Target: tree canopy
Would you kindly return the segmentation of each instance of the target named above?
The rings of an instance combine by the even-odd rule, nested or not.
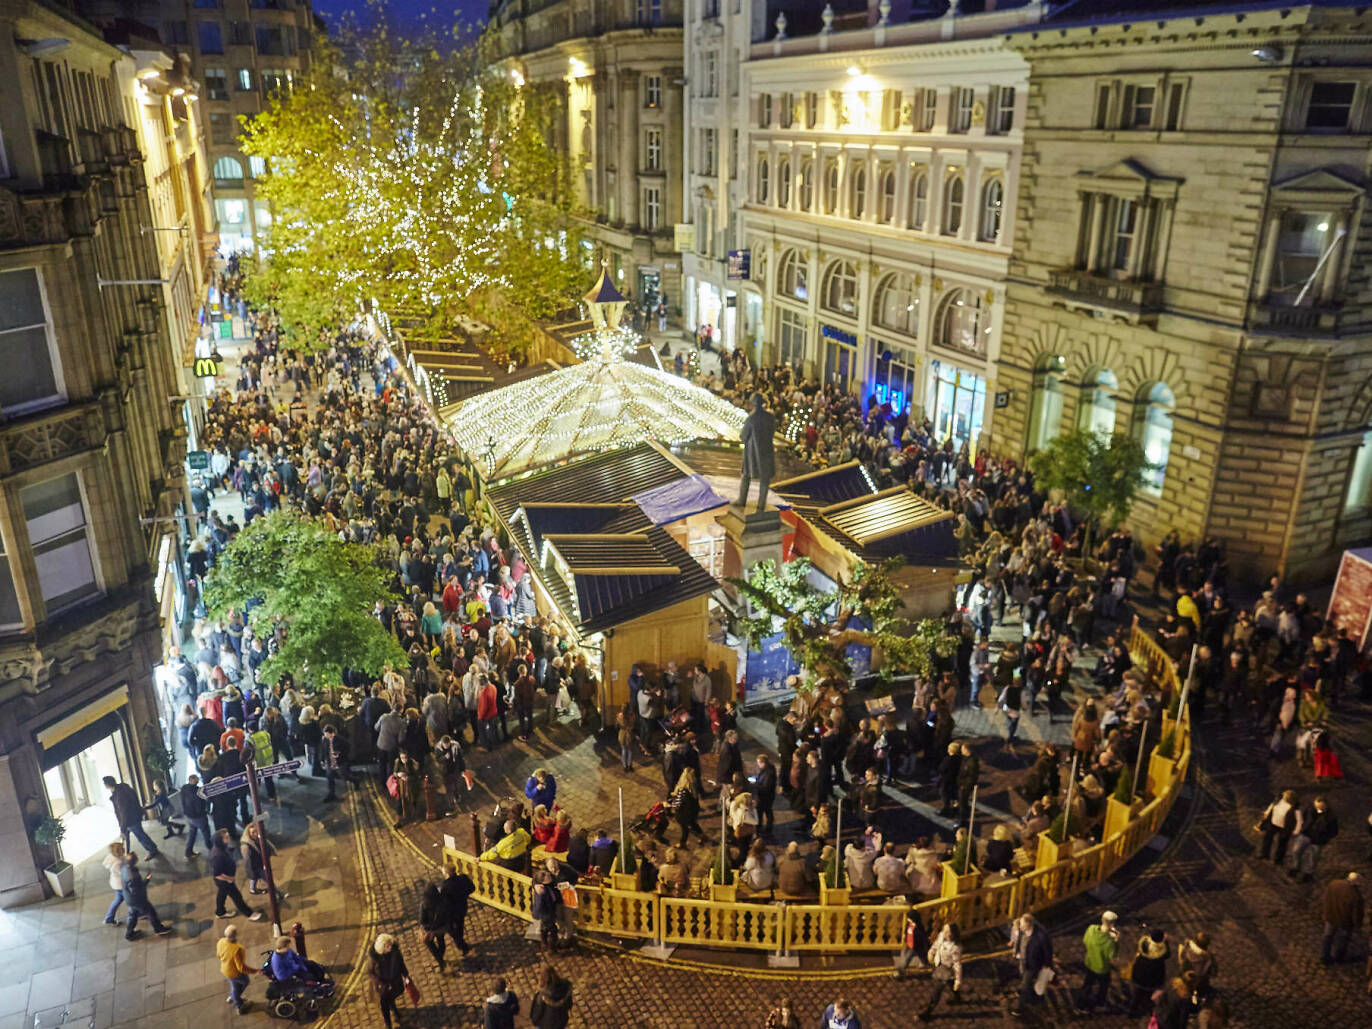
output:
[[[803,668],[801,688],[807,690],[830,684],[845,684],[852,675],[845,648],[854,643],[879,648],[883,657],[882,674],[929,674],[936,654],[950,654],[957,642],[943,635],[941,624],[932,620],[908,621],[899,615],[903,604],[891,575],[900,561],[879,565],[859,564],[850,579],[837,585],[836,592],[825,591],[810,581],[811,561],[799,557],[778,569],[772,560],[755,563],[745,577],[729,580],[758,613],[741,619],[738,626],[752,649],[759,649],[763,639],[776,633],[778,619],[787,649]],[[871,629],[853,625],[857,618]]]
[[[256,634],[269,638],[278,620],[286,622],[281,648],[263,664],[260,674],[271,681],[288,671],[298,681],[321,685],[338,683],[344,666],[378,672],[387,664],[402,664],[406,658],[397,641],[372,614],[376,601],[394,601],[378,547],[344,541],[318,522],[284,509],[256,518],[231,540],[208,576],[204,597],[212,617],[224,618],[231,609],[246,610],[245,619]]]
[[[257,306],[275,310],[292,345],[313,345],[357,312],[362,301],[374,297],[384,311],[420,311],[445,328],[461,312],[478,317],[516,302],[526,318],[542,318],[570,304],[584,286],[587,257],[567,218],[572,212],[565,161],[551,144],[561,100],[551,91],[526,85],[482,58],[475,43],[451,49],[393,33],[383,21],[317,43],[308,72],[272,97],[266,110],[244,122],[243,151],[266,165],[255,196],[272,210],[259,264],[246,279],[246,293]]]
[[[1104,522],[1108,528],[1116,525],[1127,516],[1139,489],[1146,482],[1146,472],[1151,467],[1141,443],[1132,436],[1122,433],[1110,435],[1089,431],[1078,431],[1054,438],[1043,449],[1029,457],[1029,464],[1041,486],[1061,492],[1073,510]]]

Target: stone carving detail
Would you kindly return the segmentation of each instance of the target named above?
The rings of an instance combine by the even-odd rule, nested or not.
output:
[[[49,419],[31,424],[20,424],[5,430],[3,443],[10,470],[15,471],[60,458],[87,448],[99,434],[99,426],[94,420],[98,418],[98,412],[83,409],[68,413],[66,417]]]
[[[41,650],[32,643],[16,645],[0,655],[0,701],[6,700],[16,692],[32,695],[39,694],[50,686],[53,678],[65,675],[78,665],[96,660],[107,654],[117,654],[127,649],[140,628],[140,604],[136,601],[130,601],[90,622],[79,626]]]

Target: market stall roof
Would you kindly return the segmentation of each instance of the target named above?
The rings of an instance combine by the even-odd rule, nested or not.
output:
[[[680,377],[616,357],[608,349],[584,362],[471,398],[444,412],[444,420],[460,446],[482,464],[487,481],[498,481],[586,453],[635,445],[651,440],[669,444],[698,439],[738,441],[745,414],[741,409]]]
[[[927,502],[902,485],[877,492],[860,463],[855,461],[780,481],[773,487],[793,505],[794,512],[857,558],[873,562],[899,556],[912,564],[943,566],[957,562],[954,514]]]

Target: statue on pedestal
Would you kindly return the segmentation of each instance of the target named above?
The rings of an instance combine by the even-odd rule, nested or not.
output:
[[[751,399],[752,411],[745,420],[740,433],[743,449],[742,475],[737,503],[746,510],[751,482],[754,477],[761,481],[756,511],[760,512],[765,510],[769,486],[775,471],[774,447],[775,417],[764,407],[764,399],[760,393],[754,393]]]

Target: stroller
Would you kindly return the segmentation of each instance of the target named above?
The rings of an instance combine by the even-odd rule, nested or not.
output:
[[[294,976],[285,980],[275,980],[271,968],[271,951],[265,951],[262,973],[267,982],[266,991],[267,1008],[273,1017],[304,1022],[313,1021],[319,1014],[321,1002],[333,996],[337,985],[334,980],[317,962],[305,961],[315,980],[305,980]]]

